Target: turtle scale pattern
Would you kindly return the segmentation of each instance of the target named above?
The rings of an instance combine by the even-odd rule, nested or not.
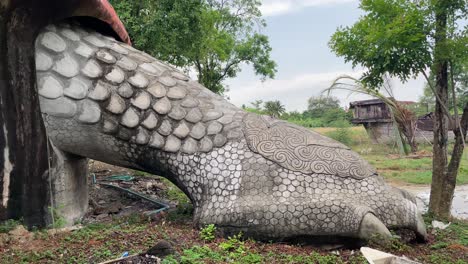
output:
[[[362,219],[370,212],[389,228],[411,228],[423,237],[426,231],[421,229],[421,219],[414,198],[404,191],[388,186],[370,165],[344,145],[305,129],[283,122],[244,112],[189,78],[177,69],[114,39],[72,24],[59,24],[46,27],[36,40],[36,64],[41,108],[49,137],[58,148],[64,151],[117,165],[145,171],[167,177],[184,191],[194,203],[194,223],[201,225],[212,223],[231,233],[242,231],[245,235],[264,240],[306,236],[337,236],[358,237]]]

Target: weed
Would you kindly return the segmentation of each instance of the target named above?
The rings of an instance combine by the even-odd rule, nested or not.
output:
[[[216,228],[214,224],[210,224],[201,229],[201,230],[199,234],[200,238],[206,242],[210,242],[214,240],[215,238],[215,236]]]
[[[249,253],[244,256],[240,257],[239,262],[240,263],[263,263],[264,261],[264,259],[262,255],[255,253]]]
[[[93,256],[98,259],[108,259],[113,256],[113,254],[111,250],[106,246],[105,246],[98,249],[93,252]]]
[[[447,247],[450,245],[446,242],[440,242],[436,243],[430,246],[431,249],[442,249]]]
[[[320,254],[316,252],[312,252],[310,256],[311,260],[309,263],[326,264],[336,264],[343,263],[343,262],[338,256],[329,254],[330,255],[320,255]]]
[[[329,132],[326,135],[333,139],[342,143],[349,146],[350,145],[352,144],[352,139],[350,135],[350,131],[349,128],[345,127],[340,127],[342,128],[337,128],[337,130]]]
[[[467,263],[463,260],[462,259],[454,260],[449,256],[445,254],[441,253],[434,253],[429,256],[429,259],[430,263],[437,264],[443,263],[444,264],[465,264]]]
[[[63,205],[59,205],[61,206],[53,207],[48,207],[49,212],[53,220],[51,226],[50,224],[50,228],[61,228],[65,226],[66,226],[67,222],[65,218],[60,214],[61,209],[63,209]]]
[[[16,226],[21,225],[21,221],[10,219],[5,221],[4,221],[0,223],[0,233],[7,233],[15,228]]]
[[[187,263],[199,263],[204,259],[216,262],[221,262],[225,259],[221,254],[210,249],[209,247],[205,246],[199,247],[201,246],[195,246],[191,248],[183,251],[183,256],[181,256],[181,262],[182,264]]]
[[[166,257],[161,261],[161,264],[178,264],[179,262],[178,260],[171,255]]]
[[[220,248],[224,251],[226,251],[230,252],[234,251],[237,253],[244,253],[245,249],[244,244],[244,242],[240,240],[242,236],[242,233],[238,233],[240,234],[230,237],[228,237],[228,240],[224,242],[220,243],[219,248]]]

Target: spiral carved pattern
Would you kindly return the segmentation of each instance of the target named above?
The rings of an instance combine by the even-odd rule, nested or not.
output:
[[[363,238],[359,232],[365,215],[372,212],[385,226],[412,228],[424,236],[414,197],[407,193],[387,186],[371,167],[345,146],[309,130],[287,123],[243,112],[170,66],[154,59],[148,55],[93,31],[86,31],[75,25],[48,26],[39,36],[36,44],[38,87],[43,117],[49,137],[57,148],[65,152],[166,177],[176,184],[190,197],[194,207],[194,224],[200,226],[215,224],[224,235],[235,235],[241,232],[247,237],[266,241],[311,236],[346,236]]]
[[[244,118],[246,139],[251,150],[280,165],[285,168],[307,174],[322,174],[333,175],[341,177],[352,177],[358,179],[362,179],[370,176],[376,174],[375,170],[355,153],[343,145],[314,132],[279,121],[266,120],[266,118],[252,114],[249,114]]]

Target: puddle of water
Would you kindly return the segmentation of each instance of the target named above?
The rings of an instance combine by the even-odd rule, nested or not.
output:
[[[468,219],[468,185],[463,185],[456,187],[451,210],[452,215],[456,218],[463,219]],[[429,203],[430,191],[430,187],[426,186],[402,186],[398,186],[398,188],[404,189],[416,196],[419,210],[423,212],[423,213],[427,212]]]

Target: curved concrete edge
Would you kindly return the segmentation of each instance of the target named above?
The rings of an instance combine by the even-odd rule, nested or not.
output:
[[[392,236],[390,232],[386,226],[373,214],[371,213],[367,213],[363,218],[361,222],[359,230],[358,237],[364,240],[369,240],[375,237],[375,236],[379,236],[385,240],[388,241]]]
[[[427,240],[427,232],[424,220],[422,216],[423,215],[418,214],[418,218],[417,220],[415,232],[417,237],[417,240],[420,242],[426,242]]]

